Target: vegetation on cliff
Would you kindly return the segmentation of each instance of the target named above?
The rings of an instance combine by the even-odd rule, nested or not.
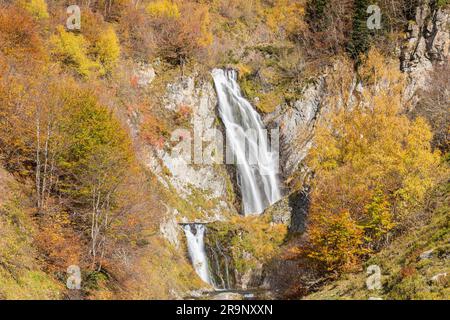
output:
[[[296,188],[310,186],[309,215],[305,234],[287,235],[286,225],[272,223],[269,217],[232,217],[233,212],[222,212],[230,220],[212,223],[208,240],[220,245],[239,274],[276,260],[291,261],[296,270],[309,270],[313,275],[306,284],[295,278],[286,290],[290,298],[297,298],[337,279],[337,288],[326,287],[312,297],[341,298],[346,291],[352,297],[367,297],[359,291],[365,265],[378,263],[386,274],[383,288],[378,294],[386,298],[448,298],[448,275],[430,281],[433,275],[447,272],[448,240],[448,163],[449,159],[448,64],[441,63],[412,100],[405,99],[408,80],[399,68],[398,48],[407,27],[412,24],[419,1],[399,0],[376,0],[383,13],[383,29],[367,30],[367,6],[376,1],[354,0],[145,0],[95,1],[81,4],[81,30],[66,28],[66,1],[23,0],[0,0],[0,299],[49,299],[174,298],[186,291],[202,287],[186,255],[161,236],[160,226],[170,208],[193,220],[217,207],[221,200],[237,205],[235,190],[226,176],[227,199],[213,198],[193,187],[183,196],[169,183],[170,171],[163,166],[160,178],[143,165],[144,152],[162,153],[171,147],[170,134],[175,128],[190,128],[193,106],[176,101],[171,108],[163,107],[171,82],[191,76],[196,82],[207,81],[211,67],[236,67],[243,93],[263,113],[288,109],[303,96],[307,87],[325,74],[324,96],[310,151],[294,177],[287,177]],[[67,269],[71,264],[81,267],[82,289],[78,294],[66,289]],[[448,8],[448,0],[429,1],[432,9]],[[309,179],[294,182],[306,165]],[[431,259],[419,259],[420,252],[434,249]],[[301,152],[294,143],[290,149]]]

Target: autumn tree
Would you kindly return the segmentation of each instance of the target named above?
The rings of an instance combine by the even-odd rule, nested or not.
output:
[[[210,17],[207,5],[198,4],[193,2],[184,2],[179,5],[178,3],[165,0],[161,1],[151,2],[147,8],[147,12],[153,19],[153,25],[159,49],[160,55],[170,62],[174,64],[182,66],[192,58],[201,55],[212,42],[212,35],[210,31]]]
[[[139,61],[145,61],[150,59],[156,51],[155,48],[155,40],[151,18],[145,11],[134,7],[130,6],[125,9],[120,18],[117,28],[118,34],[120,38],[122,50],[128,55]]]
[[[106,108],[98,104],[95,97],[87,91],[77,91],[77,100],[72,100],[65,104],[64,109],[67,116],[63,119],[59,127],[63,148],[57,160],[61,173],[60,181],[58,187],[59,191],[71,200],[72,208],[89,209],[89,213],[82,219],[86,220],[90,236],[92,265],[101,268],[101,262],[110,226],[115,222],[111,214],[117,205],[116,198],[118,189],[130,172],[132,161],[131,143],[127,134],[120,124]]]
[[[19,0],[18,2],[21,7],[22,7],[32,15],[38,19],[47,19],[49,18],[49,14],[47,8],[47,3],[43,0]]]
[[[88,55],[89,43],[83,35],[70,32],[65,30],[63,26],[58,26],[56,30],[56,34],[53,35],[50,40],[51,46],[51,53],[55,59],[61,61],[63,65],[69,69],[74,71],[81,76],[87,79],[92,73],[97,72],[100,67],[99,63],[90,59]]]
[[[314,145],[308,156],[308,166],[314,170],[308,231],[311,248],[308,255],[324,263],[329,270],[347,270],[349,265],[355,265],[370,250],[376,250],[393,235],[394,227],[398,232],[408,225],[414,214],[423,204],[427,190],[433,187],[439,178],[439,154],[432,152],[430,143],[432,136],[429,125],[421,117],[412,121],[402,112],[402,100],[403,76],[397,70],[395,63],[386,59],[378,51],[370,50],[359,71],[364,80],[362,93],[357,104],[350,106],[342,105],[343,98],[333,99],[331,95],[329,101],[331,108],[318,126],[315,136]]]
[[[111,74],[120,56],[120,47],[119,40],[112,25],[105,22],[100,14],[94,13],[87,9],[86,9],[82,16],[82,23],[83,27],[81,32],[87,42],[87,51],[86,53],[89,58],[97,63],[99,67],[99,74],[102,76]]]
[[[268,25],[272,30],[277,31],[281,31],[289,37],[295,36],[302,32],[305,28],[304,20],[305,10],[305,1],[293,0],[277,0],[273,2],[273,6],[266,10],[266,20]]]
[[[16,65],[20,62],[22,68],[27,66],[32,68],[35,67],[35,62],[47,59],[44,47],[44,42],[40,35],[38,23],[25,11],[19,8],[12,6],[2,6],[0,12],[0,52],[7,58],[12,60],[8,61]]]

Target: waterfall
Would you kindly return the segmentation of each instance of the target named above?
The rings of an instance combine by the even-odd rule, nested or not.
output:
[[[237,73],[233,70],[214,69],[212,73],[218,97],[219,107],[219,114],[224,124],[226,130],[227,146],[231,151],[236,162],[238,181],[242,197],[243,214],[261,214],[267,207],[280,199],[281,195],[278,178],[278,153],[273,150],[269,151],[267,134],[260,116],[246,99],[242,96],[240,88],[237,82]],[[248,157],[246,153],[248,147]]]
[[[192,263],[196,272],[203,281],[209,284],[212,284],[211,278],[210,276],[207,257],[206,255],[204,242],[205,226],[202,224],[187,224],[183,226],[186,236],[189,255]],[[191,230],[194,229],[195,233]]]

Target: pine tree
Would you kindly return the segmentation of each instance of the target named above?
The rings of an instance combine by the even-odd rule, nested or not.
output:
[[[362,53],[367,53],[370,46],[370,32],[367,26],[367,21],[368,17],[367,10],[370,4],[370,0],[355,0],[354,3],[353,26],[350,42],[348,48],[350,54],[354,60],[358,60],[358,59]]]

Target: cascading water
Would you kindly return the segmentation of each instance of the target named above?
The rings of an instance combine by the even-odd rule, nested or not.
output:
[[[214,69],[212,73],[219,101],[219,114],[225,126],[227,141],[227,152],[230,152],[237,167],[238,184],[241,190],[243,211],[245,215],[262,213],[267,207],[280,199],[281,195],[278,178],[278,158],[277,151],[273,148],[269,149],[267,134],[260,116],[246,99],[242,96],[240,88],[237,82],[237,73],[233,70]],[[206,227],[202,224],[185,224],[183,228],[186,236],[189,255],[196,272],[203,281],[221,289],[229,289],[234,283],[230,276],[228,256],[223,251],[216,241],[216,248],[208,248],[215,269],[210,273],[204,240]],[[227,164],[229,159],[227,154]],[[213,284],[217,282],[217,287]]]
[[[186,236],[189,255],[191,259],[193,265],[196,272],[203,281],[209,284],[213,284],[210,275],[208,266],[208,262],[205,250],[204,242],[205,226],[202,224],[187,224],[183,226]],[[191,230],[194,229],[195,233]]]
[[[278,177],[278,155],[273,150],[269,151],[266,131],[260,116],[246,99],[242,96],[240,88],[237,82],[237,73],[233,70],[214,69],[212,73],[219,101],[219,114],[226,128],[227,144],[235,158],[238,176],[238,184],[242,193],[243,214],[260,214],[270,205],[281,199]],[[246,152],[248,146],[248,157]]]

